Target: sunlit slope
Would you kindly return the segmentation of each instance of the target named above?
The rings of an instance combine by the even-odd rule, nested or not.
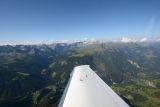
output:
[[[129,107],[111,88],[104,82],[103,81],[89,66],[90,65],[82,65],[84,66],[79,66],[75,67],[72,74],[68,84],[63,94],[59,107],[107,107],[105,106],[114,107]]]

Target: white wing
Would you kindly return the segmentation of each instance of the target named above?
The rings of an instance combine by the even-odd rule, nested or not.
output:
[[[60,102],[58,107],[129,107],[129,105],[124,102],[106,83],[88,66],[90,65],[81,65],[83,66],[79,66],[75,67],[72,73],[69,81],[66,87]]]

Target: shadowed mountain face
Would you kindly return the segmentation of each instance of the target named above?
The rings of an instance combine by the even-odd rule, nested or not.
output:
[[[12,46],[8,45],[4,46],[0,46],[0,107],[57,107],[57,103],[58,104],[64,89],[69,78],[70,73],[74,67],[74,66],[87,64],[109,85],[129,104],[132,106],[143,107],[156,107],[160,106],[160,47],[160,43],[129,43],[125,44],[119,43],[90,43],[76,42],[78,43],[67,44],[63,43],[48,45],[22,45]]]

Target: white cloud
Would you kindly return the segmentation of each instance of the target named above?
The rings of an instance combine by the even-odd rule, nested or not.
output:
[[[140,42],[146,42],[148,39],[145,37],[137,39],[135,38],[122,37],[121,42],[126,43],[128,43],[133,42],[131,43]]]
[[[147,40],[147,38],[145,37],[143,38],[142,38],[138,41],[141,42],[146,42]]]
[[[122,37],[121,42],[126,43],[132,42],[136,42],[136,40],[131,38],[126,37]]]
[[[32,45],[45,44],[50,44],[54,42],[53,40],[45,41],[47,40],[33,41],[29,41],[25,40],[27,41],[0,41],[0,46],[5,45]]]

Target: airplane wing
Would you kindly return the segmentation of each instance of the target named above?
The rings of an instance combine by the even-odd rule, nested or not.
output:
[[[83,66],[79,66],[75,67],[71,74],[70,80],[69,81],[65,89],[62,97],[58,107],[129,107],[129,105],[122,100],[104,81],[88,66],[90,65],[81,65]]]

